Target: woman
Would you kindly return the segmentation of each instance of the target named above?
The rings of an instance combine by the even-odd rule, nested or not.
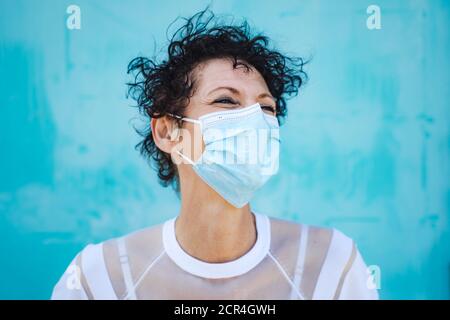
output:
[[[279,122],[286,114],[286,97],[297,93],[305,78],[303,59],[288,57],[268,47],[268,39],[262,35],[252,36],[246,23],[239,26],[215,24],[215,17],[206,10],[186,20],[186,24],[173,35],[168,50],[168,59],[160,63],[146,58],[136,58],[130,63],[128,71],[135,74],[134,81],[129,84],[130,93],[150,122],[150,129],[142,133],[141,152],[155,162],[162,185],[173,185],[181,197],[181,207],[178,216],[161,224],[137,231],[122,237],[87,246],[77,255],[54,288],[52,299],[377,299],[377,291],[368,288],[369,281],[365,263],[352,240],[337,230],[315,227],[274,218],[252,211],[249,202],[254,193],[278,170]]]

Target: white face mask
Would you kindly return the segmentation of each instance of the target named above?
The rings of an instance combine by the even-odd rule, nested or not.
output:
[[[194,171],[212,188],[231,204],[238,208],[242,207],[249,202],[256,190],[263,186],[271,176],[277,173],[279,164],[279,125],[276,117],[263,112],[259,103],[244,108],[210,113],[200,117],[199,119],[179,118],[199,125],[202,133],[205,149],[200,158],[194,162],[185,155],[177,150],[181,157],[193,166]]]

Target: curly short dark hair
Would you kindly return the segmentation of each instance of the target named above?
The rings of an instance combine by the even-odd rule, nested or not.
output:
[[[287,115],[286,102],[287,97],[297,95],[300,87],[308,77],[302,68],[306,63],[301,57],[289,57],[269,47],[269,38],[261,33],[253,34],[246,20],[238,25],[234,24],[222,24],[216,16],[207,8],[189,18],[182,18],[185,23],[169,39],[167,58],[159,62],[156,58],[136,57],[128,64],[128,73],[134,75],[133,80],[128,83],[128,95],[137,102],[140,113],[150,120],[154,118],[161,117],[169,113],[181,115],[194,93],[196,82],[193,70],[201,63],[211,59],[220,58],[230,59],[233,63],[233,68],[240,66],[256,69],[264,78],[270,92],[276,100],[276,115],[280,121]],[[137,130],[143,140],[135,146],[141,153],[158,171],[158,176],[163,186],[173,185],[175,189],[179,191],[179,179],[176,166],[172,161],[170,155],[160,150],[154,142],[149,121],[147,121],[144,129]]]

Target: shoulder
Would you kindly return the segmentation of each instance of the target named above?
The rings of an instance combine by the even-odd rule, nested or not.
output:
[[[317,280],[314,291],[312,295],[312,299],[348,299],[352,300],[373,299],[378,299],[378,294],[377,290],[372,284],[373,280],[370,275],[369,270],[358,248],[357,244],[353,239],[343,232],[335,228],[328,229],[329,234],[330,233],[327,247],[326,252],[320,264],[316,265],[318,272]],[[322,228],[318,228],[319,232]]]
[[[82,284],[81,265],[81,253],[78,253],[72,260],[53,288],[51,296],[51,300],[85,300],[89,299],[88,293],[85,289]]]
[[[310,247],[310,251],[314,250],[315,251],[319,250],[327,252],[333,240],[335,243],[335,250],[342,250],[346,248],[352,240],[341,232],[333,228],[324,227],[301,223],[295,221],[272,217],[270,217],[271,231],[272,239],[271,239],[275,246],[283,244],[298,242],[298,246],[303,239],[304,245]]]
[[[162,223],[145,228],[118,237],[114,237],[98,243],[91,243],[87,245],[80,251],[76,255],[56,284],[53,289],[51,299],[88,299],[115,300],[118,296],[117,294],[123,286],[123,282],[121,264],[121,254],[127,255],[127,259],[132,260],[134,265],[140,265],[143,260],[150,258],[158,252],[162,246],[161,241],[161,237]],[[125,252],[121,252],[120,247],[120,243],[124,244]]]
[[[278,218],[270,217],[272,240],[276,243],[290,243],[303,240],[311,252],[319,250],[326,252],[332,259],[343,255],[349,255],[355,245],[354,240],[336,228],[332,228],[306,224],[301,223],[294,221]]]
[[[295,272],[301,273],[300,287],[305,297],[313,299],[378,299],[377,289],[370,289],[370,277],[368,270],[355,241],[339,229],[312,225],[271,217],[272,240],[271,249],[283,264],[293,270],[292,274],[295,279]],[[288,258],[296,256],[295,262]]]
[[[105,246],[115,245],[119,240],[123,240],[126,245],[127,251],[130,254],[137,253],[140,255],[142,254],[150,256],[159,253],[160,249],[162,246],[162,233],[164,222],[141,229],[135,231],[120,237],[112,239],[106,242]]]
[[[64,272],[53,289],[51,299],[55,300],[78,299],[82,300],[87,299],[100,299],[104,300],[115,299],[114,291],[109,280],[108,274],[104,257],[104,242],[99,243],[91,243],[85,246],[75,257]]]

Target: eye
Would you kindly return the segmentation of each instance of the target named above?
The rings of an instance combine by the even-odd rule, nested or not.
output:
[[[213,103],[232,104],[237,104],[239,103],[234,100],[230,98],[226,97],[223,98],[219,98],[215,100],[214,101]]]
[[[267,105],[262,105],[261,108],[263,111],[272,115],[275,115],[276,113],[275,107]]]

